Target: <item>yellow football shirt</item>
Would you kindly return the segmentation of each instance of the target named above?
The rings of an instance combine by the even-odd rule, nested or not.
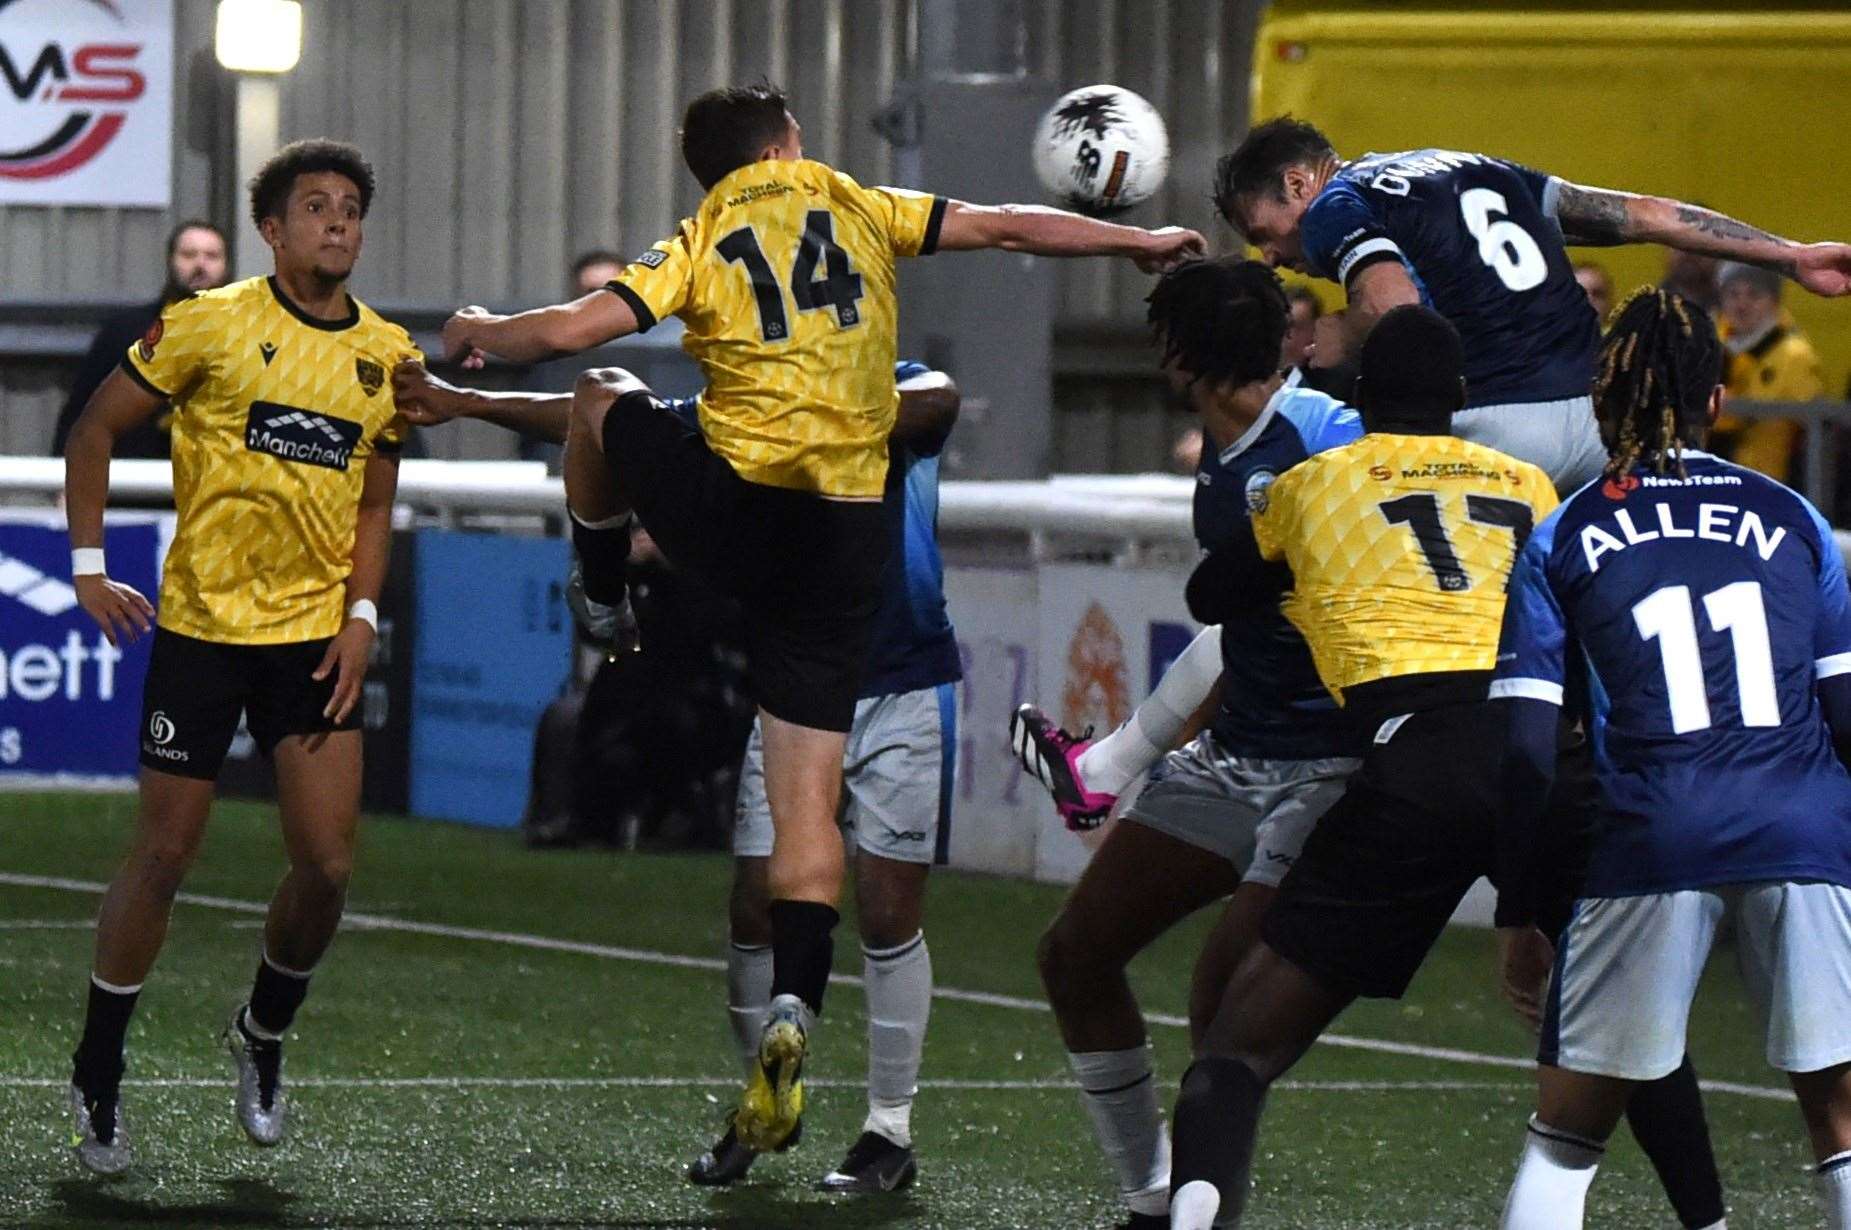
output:
[[[376,452],[397,452],[406,427],[396,414],[387,376],[396,361],[420,355],[406,331],[354,300],[345,321],[320,321],[301,312],[268,277],[248,279],[171,304],[126,357],[122,368],[145,389],[172,402],[172,454],[178,526],[164,566],[157,620],[164,629],[200,639],[235,644],[283,644],[333,636],[341,627],[365,463]]]
[[[1283,610],[1305,638],[1323,682],[1341,701],[1343,689],[1380,679],[1426,673],[1483,670],[1494,668],[1509,576],[1524,539],[1558,503],[1552,483],[1540,469],[1491,449],[1452,437],[1383,434],[1368,434],[1349,445],[1318,454],[1283,473],[1265,493],[1265,507],[1253,516],[1254,533],[1263,557],[1288,562],[1295,580]]]
[[[747,481],[837,497],[880,498],[886,473],[887,442],[899,405],[893,377],[897,338],[896,257],[928,254],[935,249],[945,200],[898,189],[867,187],[819,162],[766,160],[740,168],[721,180],[676,232],[628,265],[609,286],[630,304],[644,330],[667,315],[678,315],[686,327],[683,348],[700,364],[707,384],[697,404],[701,428],[710,448]]]

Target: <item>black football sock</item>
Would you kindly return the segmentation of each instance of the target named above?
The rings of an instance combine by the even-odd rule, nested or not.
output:
[[[1687,1054],[1679,1068],[1665,1077],[1638,1085],[1626,1109],[1627,1120],[1633,1134],[1653,1165],[1680,1221],[1687,1227],[1707,1227],[1725,1218],[1722,1188],[1694,1066]]]
[[[125,1036],[141,987],[119,988],[100,983],[93,975],[90,983],[83,1034],[73,1057],[73,1082],[89,1096],[94,1097],[112,1092],[119,1083],[124,1069],[123,1057]]]
[[[625,513],[618,516],[588,524],[574,514],[569,517],[573,543],[579,559],[586,594],[592,601],[609,606],[620,605],[626,594],[627,561],[630,551],[630,530],[634,515]]]
[[[267,955],[260,960],[243,1025],[250,1036],[260,1040],[279,1041],[290,1026],[308,991],[310,976],[308,972],[290,970],[274,965]]]
[[[772,932],[773,963],[772,998],[787,994],[797,995],[816,1015],[821,1016],[824,994],[833,958],[833,930],[840,918],[834,907],[815,902],[795,900],[772,901],[769,909]]]
[[[1186,1072],[1181,1083],[1173,1125],[1171,1188],[1173,1199],[1190,1181],[1212,1182],[1221,1195],[1217,1223],[1237,1219],[1245,1203],[1258,1125],[1268,1086],[1247,1065],[1229,1056],[1207,1055],[1196,1060]]]

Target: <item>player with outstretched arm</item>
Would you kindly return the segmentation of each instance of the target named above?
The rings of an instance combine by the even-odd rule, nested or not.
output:
[[[826,985],[846,856],[836,821],[844,752],[879,602],[887,545],[880,505],[895,407],[896,259],[946,250],[997,248],[1049,256],[1121,255],[1154,272],[1202,251],[1201,235],[1177,228],[1147,231],[1035,206],[975,206],[895,189],[871,189],[803,155],[801,132],[780,91],[764,85],[715,90],[689,105],[681,133],[683,157],[707,194],[694,215],[626,268],[608,288],[568,303],[504,317],[465,308],[444,327],[447,352],[473,363],[483,351],[523,362],[580,351],[677,315],[706,378],[696,430],[668,410],[628,372],[588,372],[578,383],[565,462],[567,496],[586,594],[595,609],[622,605],[629,518],[638,513],[666,554],[742,601],[748,633],[748,682],[760,710],[766,789],[777,838],[767,866],[774,968],[772,1005],[733,1125],[742,1143],[761,1152],[785,1144],[802,1112],[802,1065]]]
[[[911,1117],[931,1001],[932,966],[923,926],[928,869],[947,851],[951,777],[955,753],[955,685],[963,672],[946,607],[936,534],[939,457],[958,416],[960,398],[954,381],[917,363],[901,362],[894,371],[900,395],[883,504],[890,550],[871,658],[862,683],[845,755],[843,827],[856,841],[853,868],[869,1022],[868,1113],[861,1133],[842,1161],[818,1183],[826,1191],[872,1193],[909,1187],[917,1173]],[[737,803],[726,978],[729,1024],[748,1074],[755,1063],[758,1039],[771,996],[772,961],[767,872],[774,831],[764,789],[762,731],[755,727],[743,769]],[[571,396],[488,392],[451,386],[416,362],[395,368],[393,380],[401,411],[419,427],[468,416],[558,443],[567,439]],[[690,1165],[686,1176],[697,1185],[726,1186],[745,1177],[757,1157],[730,1127]],[[697,402],[692,398],[667,403],[690,424],[696,422]]]
[[[1217,167],[1214,196],[1222,216],[1270,262],[1338,282],[1349,295],[1344,323],[1351,355],[1387,310],[1420,302],[1440,312],[1458,328],[1464,344],[1467,402],[1453,428],[1462,436],[1542,466],[1564,494],[1599,474],[1606,460],[1588,398],[1601,325],[1576,279],[1566,247],[1652,243],[1769,268],[1822,296],[1851,293],[1851,244],[1796,243],[1704,208],[1669,199],[1577,184],[1484,154],[1426,148],[1343,160],[1316,126],[1287,116],[1259,123]]]

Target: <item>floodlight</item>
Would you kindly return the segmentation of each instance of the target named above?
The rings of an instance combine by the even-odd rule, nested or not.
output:
[[[220,0],[217,10],[214,53],[222,66],[235,72],[276,74],[292,70],[299,60],[302,35],[302,12],[299,0]]]

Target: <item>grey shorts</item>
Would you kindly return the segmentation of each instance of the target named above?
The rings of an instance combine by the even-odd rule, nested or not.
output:
[[[1276,887],[1290,868],[1313,826],[1344,792],[1349,778],[1361,764],[1360,759],[1275,760],[1229,755],[1209,732],[1203,732],[1186,746],[1168,754],[1152,771],[1150,781],[1124,817],[1230,860],[1242,873],[1242,880]]]
[[[1556,401],[1479,407],[1458,411],[1453,418],[1453,433],[1463,439],[1490,447],[1537,466],[1548,475],[1561,495],[1567,495],[1601,475],[1608,458],[1593,412],[1591,396]]]
[[[1811,1072],[1851,1061],[1851,889],[1822,882],[1768,882],[1630,897],[1580,900],[1560,945],[1545,1012],[1539,1056],[1542,1062],[1573,1071],[1636,1080],[1654,1080],[1671,1072],[1683,1061],[1689,1010],[1725,909],[1736,910],[1736,957],[1747,990],[1762,1012],[1767,1063],[1787,1072]]]
[[[911,863],[943,862],[948,852],[950,832],[949,809],[955,750],[955,684],[946,685],[858,700],[844,756],[844,783],[840,821],[862,850],[880,857]],[[738,788],[732,850],[739,857],[769,857],[774,843],[774,830],[764,785],[762,731],[756,721],[747,748]]]

